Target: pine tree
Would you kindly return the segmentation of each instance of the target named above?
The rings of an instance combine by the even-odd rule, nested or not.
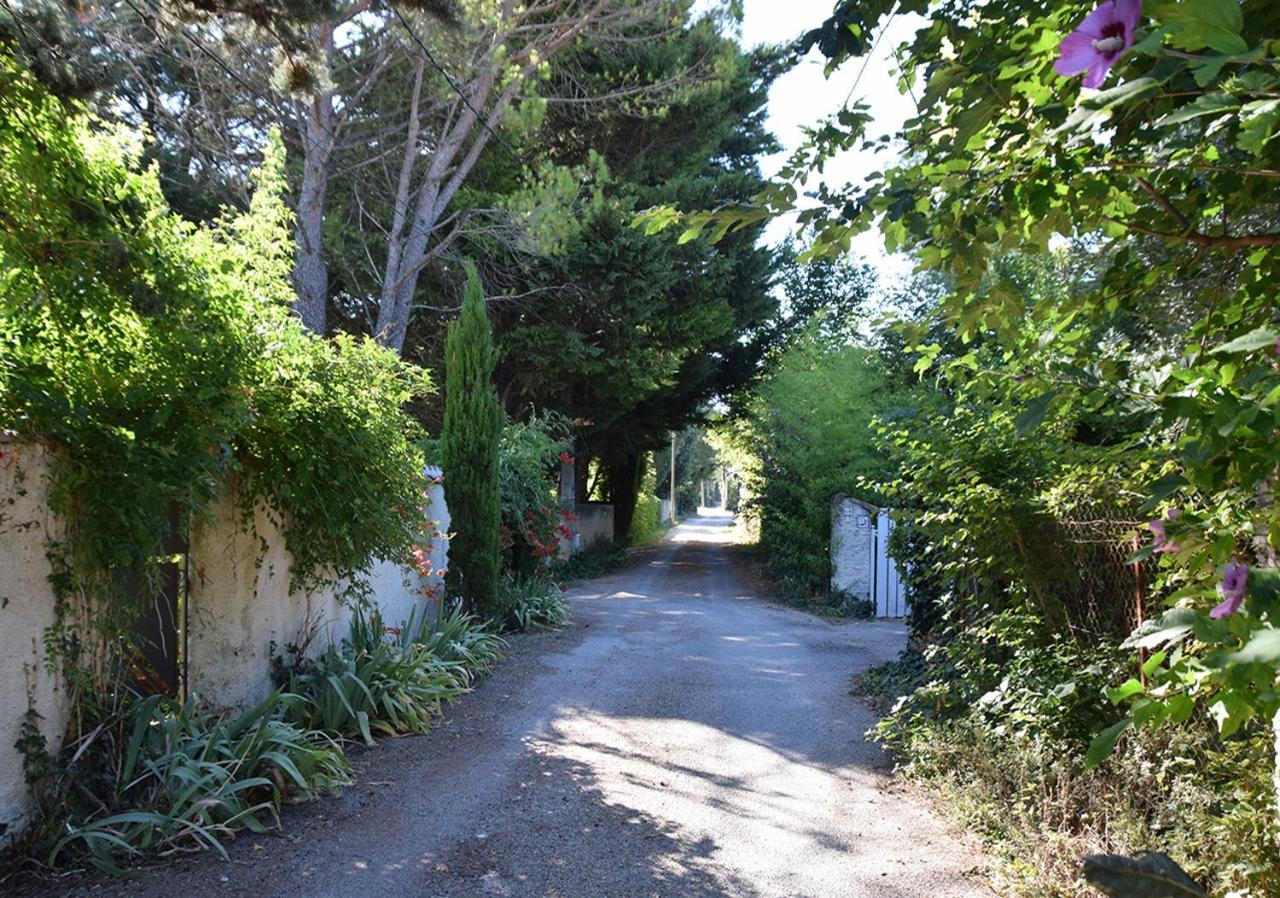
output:
[[[505,417],[491,379],[497,356],[479,277],[473,265],[467,263],[468,278],[460,317],[450,325],[446,343],[445,409],[442,440],[445,496],[455,532],[449,547],[448,583],[451,594],[461,594],[465,609],[494,618],[501,613],[498,591],[500,556],[500,499],[498,485],[498,445]]]

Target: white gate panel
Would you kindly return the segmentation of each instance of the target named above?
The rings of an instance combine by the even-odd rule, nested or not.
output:
[[[876,616],[883,618],[897,618],[906,616],[908,608],[905,596],[905,591],[896,562],[888,554],[889,537],[895,526],[888,509],[880,509],[877,515],[873,571],[873,594]]]

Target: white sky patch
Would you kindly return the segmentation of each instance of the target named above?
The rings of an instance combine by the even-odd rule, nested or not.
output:
[[[895,133],[915,111],[914,101],[898,91],[893,50],[929,20],[915,15],[898,15],[890,21],[864,68],[862,60],[852,60],[834,71],[829,79],[824,76],[824,60],[816,50],[775,82],[770,91],[768,125],[783,146],[783,152],[761,159],[765,176],[775,175],[793,150],[804,141],[802,130],[839,111],[847,102],[866,101],[874,120],[866,130],[869,137]],[[741,42],[745,47],[789,41],[822,23],[831,13],[835,0],[746,0]],[[878,294],[882,295],[912,271],[911,259],[902,253],[887,254],[878,231],[873,230],[853,240],[853,254],[862,256],[878,271]],[[864,180],[868,175],[898,160],[897,150],[876,153],[851,150],[828,161],[821,179],[834,188]],[[794,228],[793,218],[772,221],[764,234],[768,244],[780,243]],[[817,185],[812,180],[806,190]]]

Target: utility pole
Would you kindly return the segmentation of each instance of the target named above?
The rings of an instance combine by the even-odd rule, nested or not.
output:
[[[671,434],[670,481],[670,520],[673,525],[677,522],[676,510],[676,434],[673,430]]]

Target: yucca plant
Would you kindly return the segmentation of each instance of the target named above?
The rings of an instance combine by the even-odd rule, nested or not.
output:
[[[358,736],[371,745],[375,732],[387,735],[429,731],[444,702],[451,701],[467,689],[468,679],[461,667],[430,652],[413,638],[423,627],[413,619],[395,636],[388,635],[376,613],[367,617],[358,607],[353,612],[349,636],[339,645],[331,645],[323,654],[297,668],[290,677],[290,690],[300,698],[292,711],[292,719],[347,739]]]
[[[544,576],[534,576],[520,578],[510,577],[505,579],[502,586],[504,605],[508,610],[504,624],[506,629],[512,631],[524,631],[534,629],[554,629],[564,626],[570,618],[571,611],[569,604],[558,585]]]
[[[279,717],[292,699],[275,692],[251,710],[234,719],[222,720],[202,710],[196,696],[183,703],[161,695],[134,701],[125,713],[130,737],[120,757],[117,779],[110,789],[110,809],[103,802],[101,814],[68,821],[63,835],[52,846],[48,860],[52,864],[77,842],[87,850],[91,864],[117,874],[127,860],[207,846],[226,856],[220,840],[242,827],[259,833],[277,825],[280,806],[284,798],[308,799],[347,782],[348,764],[338,745],[322,733],[299,728]]]
[[[463,612],[460,607],[455,607],[446,614],[440,614],[433,619],[424,618],[413,631],[412,640],[424,650],[444,662],[458,665],[463,669],[468,683],[474,683],[488,674],[501,658],[506,648],[506,642],[486,625],[480,624],[474,617]],[[402,630],[402,635],[411,631],[407,627]]]

